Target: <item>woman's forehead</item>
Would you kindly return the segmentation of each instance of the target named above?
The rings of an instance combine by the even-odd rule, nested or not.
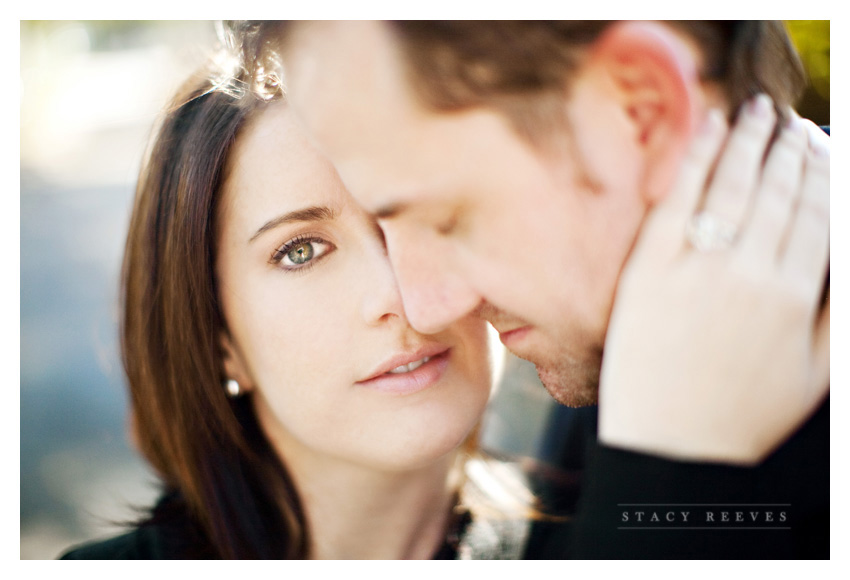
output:
[[[222,186],[220,207],[228,221],[238,220],[241,224],[239,228],[258,228],[278,216],[312,207],[328,207],[338,216],[347,204],[353,202],[329,161],[309,142],[288,108],[282,103],[275,103],[254,116],[239,135],[227,163],[227,168]]]

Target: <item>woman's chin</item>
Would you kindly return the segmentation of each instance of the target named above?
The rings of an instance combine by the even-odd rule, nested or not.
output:
[[[458,450],[469,436],[473,429],[452,431],[448,430],[438,434],[432,432],[418,440],[414,438],[403,444],[396,444],[384,448],[380,454],[376,454],[366,460],[373,467],[380,471],[398,472],[417,471],[437,466],[450,465]]]

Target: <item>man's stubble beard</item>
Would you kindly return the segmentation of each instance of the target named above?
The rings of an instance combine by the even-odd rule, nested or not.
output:
[[[583,407],[597,404],[601,363],[601,351],[598,356],[594,355],[587,360],[566,360],[548,364],[535,364],[538,375],[542,383],[548,392],[558,403],[570,407]]]
[[[602,346],[588,348],[587,352],[579,356],[562,352],[549,353],[545,355],[540,351],[531,355],[515,353],[513,354],[534,364],[540,380],[550,395],[560,404],[571,407],[583,407],[597,404],[602,352]],[[518,323],[521,319],[512,315],[484,301],[476,311],[476,315],[495,326],[509,327]],[[556,340],[556,344],[564,344],[560,340]],[[540,360],[544,355],[548,360]]]

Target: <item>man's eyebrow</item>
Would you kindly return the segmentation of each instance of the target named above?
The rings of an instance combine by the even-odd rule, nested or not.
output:
[[[391,203],[380,207],[372,214],[377,219],[389,219],[394,217],[403,212],[407,207],[406,203],[399,202],[395,203]]]
[[[286,223],[305,221],[328,221],[334,219],[338,213],[332,209],[325,206],[312,206],[305,208],[292,211],[272,219],[259,228],[255,234],[250,238],[249,243],[254,241],[258,236],[267,231]]]

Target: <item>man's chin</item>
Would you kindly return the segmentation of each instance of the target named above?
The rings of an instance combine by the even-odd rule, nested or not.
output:
[[[582,407],[596,405],[598,401],[598,394],[599,372],[598,368],[590,369],[578,367],[555,367],[535,365],[540,379],[549,394],[560,404],[571,407]]]

